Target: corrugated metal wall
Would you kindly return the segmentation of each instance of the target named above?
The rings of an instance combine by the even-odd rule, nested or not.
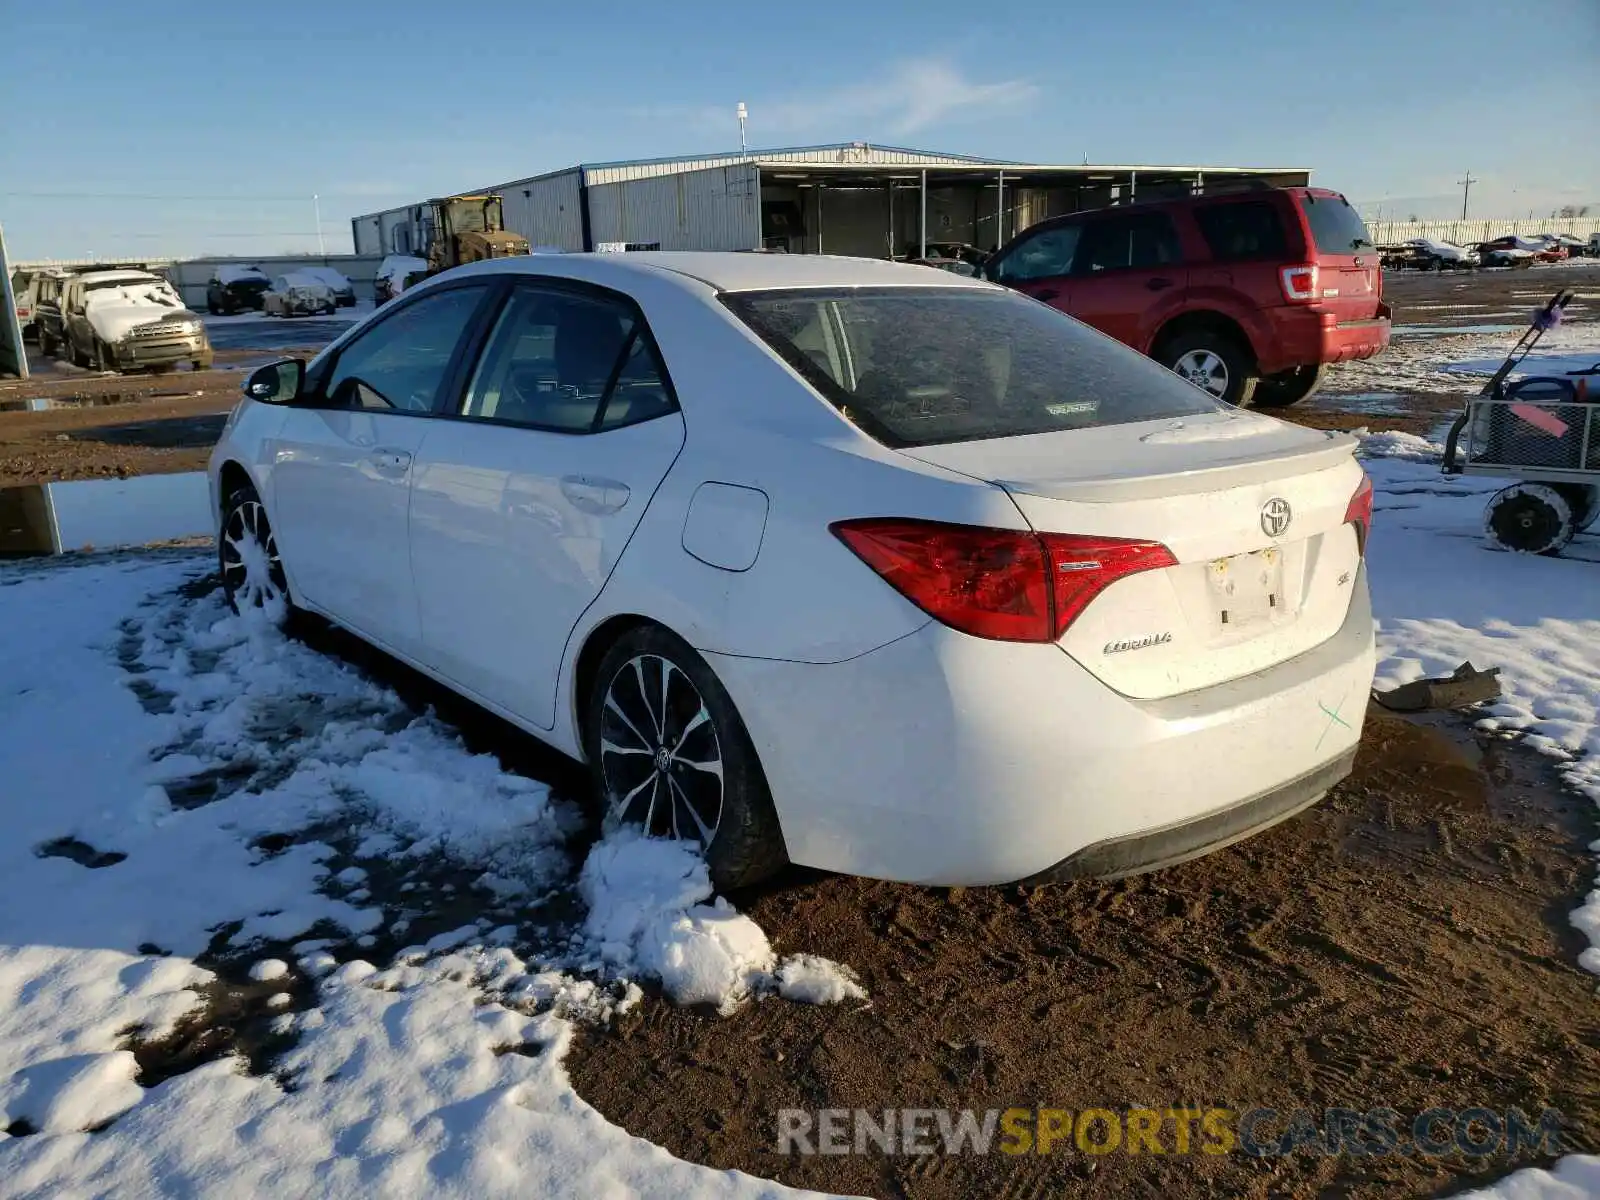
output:
[[[503,215],[507,229],[526,237],[532,247],[551,247],[569,251],[583,250],[582,224],[580,202],[581,172],[575,168],[561,173],[510,183],[494,190],[502,196]]]
[[[760,191],[757,168],[753,163],[741,162],[729,166],[588,187],[592,242],[659,243],[662,250],[747,250],[760,245]]]

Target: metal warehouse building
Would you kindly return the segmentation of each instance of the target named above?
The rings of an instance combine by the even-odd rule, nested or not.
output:
[[[468,191],[500,194],[507,228],[527,237],[532,246],[566,250],[743,250],[763,248],[872,257],[918,256],[926,242],[962,242],[989,250],[1042,218],[1119,202],[1188,193],[1223,179],[1291,187],[1309,182],[1307,169],[1177,166],[1046,166],[879,146],[859,142],[706,156],[589,164]],[[352,219],[356,254],[420,253],[427,243],[428,206],[422,202]]]

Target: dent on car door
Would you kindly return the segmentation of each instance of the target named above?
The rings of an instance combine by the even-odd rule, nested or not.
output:
[[[557,679],[568,636],[606,582],[684,441],[684,426],[657,348],[639,313],[620,296],[526,284],[513,289],[476,366],[456,419],[438,420],[420,452],[412,498],[411,549],[427,664],[465,689],[540,728],[553,727]]]
[[[295,406],[279,430],[273,449],[273,520],[290,580],[303,601],[401,654],[415,655],[420,639],[408,546],[409,495],[415,457],[429,431],[434,405],[459,368],[462,347],[490,288],[485,283],[430,292],[397,309],[347,344],[330,363],[320,365],[307,403]]]

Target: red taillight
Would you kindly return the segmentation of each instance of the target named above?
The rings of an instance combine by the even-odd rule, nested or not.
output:
[[[998,640],[1038,642],[1056,641],[1099,592],[1123,576],[1176,564],[1172,554],[1160,543],[1092,536],[1035,533],[892,518],[840,521],[829,527],[851,550],[914,604],[944,624],[971,635]]]
[[[1300,264],[1281,268],[1280,277],[1283,294],[1287,300],[1298,302],[1312,301],[1318,298],[1318,284],[1319,272],[1317,264]]]
[[[1348,504],[1344,520],[1348,523],[1355,523],[1357,527],[1358,549],[1364,554],[1365,543],[1369,533],[1373,516],[1374,493],[1371,478],[1363,474],[1362,482]]]

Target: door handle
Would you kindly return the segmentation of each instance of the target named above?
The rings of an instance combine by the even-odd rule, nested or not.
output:
[[[1046,302],[1054,299],[1058,297],[1059,293],[1058,289],[1052,288],[1044,288],[1035,290],[1031,293],[1032,297],[1042,302]]]
[[[379,448],[369,455],[369,461],[373,463],[380,474],[391,477],[403,476],[409,469],[412,462],[412,455],[409,451],[383,448]]]
[[[1170,279],[1159,277],[1148,279],[1146,285],[1147,289],[1153,291],[1159,291],[1173,286],[1173,281]]]
[[[595,515],[605,515],[618,511],[627,504],[631,492],[627,485],[617,480],[586,476],[570,475],[562,478],[560,484],[563,494],[572,505],[580,511]]]

